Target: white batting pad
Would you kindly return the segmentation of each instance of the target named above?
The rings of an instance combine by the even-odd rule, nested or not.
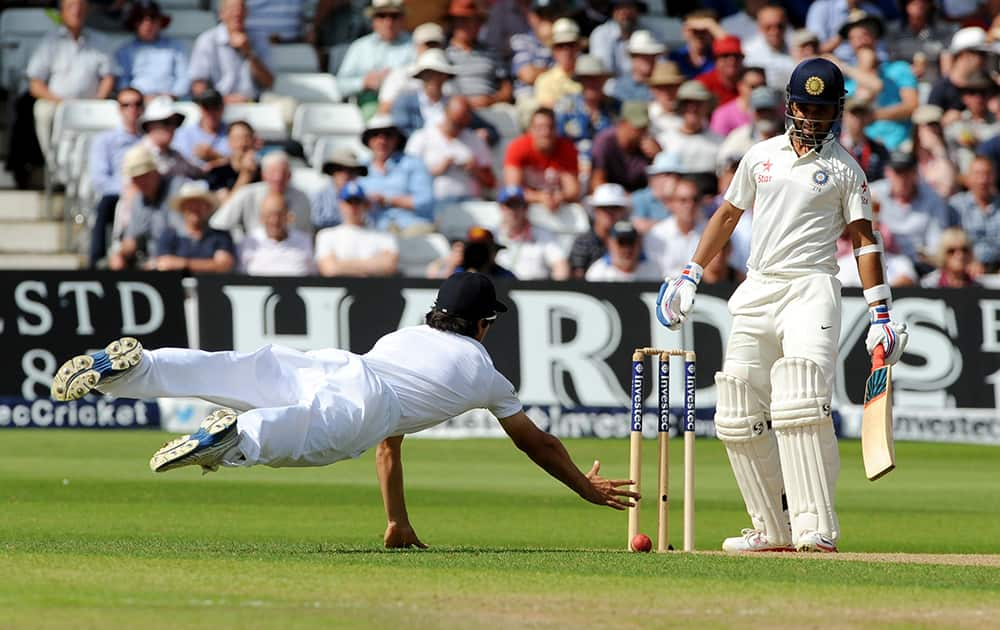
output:
[[[718,397],[715,420],[717,435],[724,443],[735,477],[754,527],[765,532],[770,542],[780,545],[792,543],[788,514],[783,507],[784,490],[777,443],[768,425],[766,411],[747,382],[737,377],[719,371],[715,377]]]
[[[835,541],[839,538],[839,525],[834,506],[835,487],[840,468],[839,453],[830,411],[830,395],[819,367],[814,361],[802,358],[783,358],[774,363],[771,373],[772,395],[771,413],[772,424],[777,441],[791,520],[793,536],[796,541],[804,531],[817,531]]]

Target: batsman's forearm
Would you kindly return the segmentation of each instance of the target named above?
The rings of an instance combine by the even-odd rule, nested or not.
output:
[[[402,436],[396,436],[385,439],[376,449],[376,467],[387,521],[403,524],[408,524],[408,516],[405,502],[403,484],[403,469],[401,459],[401,448]]]
[[[739,221],[742,211],[725,201],[722,206],[712,215],[707,224],[692,258],[693,262],[705,267],[715,258],[729,240]]]
[[[554,436],[545,433],[544,439],[539,440],[529,449],[523,449],[530,459],[554,478],[558,480],[581,496],[585,498],[592,489],[591,483],[584,473],[577,468],[563,444]]]

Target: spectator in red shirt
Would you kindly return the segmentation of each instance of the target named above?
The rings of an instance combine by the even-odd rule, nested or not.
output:
[[[524,191],[527,202],[542,204],[555,212],[563,203],[576,202],[580,195],[580,185],[578,177],[578,158],[576,148],[570,140],[557,135],[555,115],[552,109],[543,107],[533,112],[527,132],[512,141],[508,147],[504,162],[504,185],[509,186],[520,186]]]
[[[723,105],[739,96],[738,85],[743,70],[743,55],[740,40],[736,36],[728,35],[713,41],[712,49],[715,60],[715,64],[713,68],[699,75],[697,79],[715,96],[718,105]]]

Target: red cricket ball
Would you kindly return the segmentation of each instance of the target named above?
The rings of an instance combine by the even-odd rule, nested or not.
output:
[[[630,545],[632,550],[636,552],[650,552],[652,549],[652,540],[646,534],[638,533],[632,539]]]

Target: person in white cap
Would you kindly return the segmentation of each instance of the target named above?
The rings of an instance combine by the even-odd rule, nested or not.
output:
[[[408,136],[418,129],[435,124],[443,117],[445,104],[449,94],[455,92],[449,82],[455,75],[455,69],[448,61],[443,50],[432,49],[422,53],[415,64],[408,69],[413,79],[417,81],[418,89],[414,93],[408,90],[402,93],[395,99],[389,112],[393,121],[402,133]]]
[[[580,31],[576,22],[568,18],[560,18],[554,23],[552,31],[552,53],[555,64],[536,78],[534,86],[536,102],[543,106],[552,107],[563,97],[578,94],[582,91],[582,86],[574,78],[576,62],[580,54]]]
[[[420,79],[419,75],[422,69],[427,69],[427,64],[421,66],[420,61],[424,53],[433,49],[442,49],[446,40],[443,28],[435,23],[430,22],[419,25],[415,28],[412,35],[416,61],[416,65],[405,65],[391,68],[378,90],[379,113],[391,113],[394,102],[403,94],[410,94],[419,92],[424,84]],[[453,76],[453,71],[445,60],[444,64]]]
[[[969,26],[956,32],[948,49],[951,59],[948,69],[934,85],[927,99],[927,104],[940,106],[945,113],[941,123],[946,126],[960,117],[962,111],[966,109],[961,97],[961,90],[974,75],[985,70],[988,56],[987,35],[985,30],[977,26]]]
[[[651,101],[651,94],[648,84],[653,72],[657,59],[666,53],[666,47],[656,39],[653,33],[647,30],[637,30],[631,35],[627,48],[631,62],[628,74],[616,76],[613,81],[607,82],[606,92],[621,102],[633,100],[638,101]]]
[[[152,153],[162,174],[180,176],[193,179],[201,178],[205,175],[202,170],[190,162],[178,151],[171,146],[175,132],[184,120],[185,116],[176,110],[170,97],[163,96],[156,98],[149,102],[139,120],[140,127],[144,133],[141,143]]]
[[[628,217],[631,207],[631,199],[623,187],[613,183],[606,183],[596,187],[593,193],[587,201],[592,213],[591,226],[590,231],[577,237],[571,247],[569,258],[572,277],[582,279],[592,264],[607,253],[607,240],[615,223]]]
[[[181,230],[169,226],[159,237],[156,257],[151,262],[151,266],[160,271],[185,271],[193,273],[229,273],[235,266],[235,247],[230,233],[211,228],[207,221],[218,205],[218,200],[203,180],[184,183],[169,201],[170,206],[183,217],[185,227]]]
[[[675,185],[669,203],[671,216],[655,224],[646,236],[646,250],[651,259],[657,263],[661,271],[661,276],[676,276],[684,267],[694,253],[705,226],[705,220],[702,204],[702,196],[696,181],[682,177]]]
[[[153,455],[149,467],[156,473],[194,465],[207,472],[224,467],[268,466],[272,467],[323,466],[358,457],[368,449],[376,448],[374,459],[387,520],[383,541],[386,548],[425,547],[411,523],[404,498],[402,446],[405,435],[425,430],[472,409],[487,408],[514,443],[531,461],[590,503],[623,511],[640,495],[625,488],[634,481],[603,479],[597,459],[588,471],[579,470],[559,439],[543,431],[528,417],[512,383],[498,371],[483,342],[498,316],[509,310],[497,297],[493,283],[482,273],[458,273],[443,282],[422,326],[407,327],[381,337],[364,356],[333,348],[303,352],[271,344],[253,352],[207,352],[176,347],[145,351],[137,339],[128,337],[111,342],[104,350],[74,357],[61,366],[52,387],[53,398],[64,401],[80,399],[92,391],[130,398],[197,397],[225,407],[210,414],[195,433],[172,440]],[[225,520],[224,508],[213,519]]]
[[[351,43],[337,72],[337,82],[342,96],[347,97],[359,95],[367,102],[377,101],[377,91],[392,68],[407,67],[415,58],[415,49],[410,34],[406,31],[404,22],[405,6],[403,0],[374,0],[368,10],[368,15],[371,19],[373,32]]]

